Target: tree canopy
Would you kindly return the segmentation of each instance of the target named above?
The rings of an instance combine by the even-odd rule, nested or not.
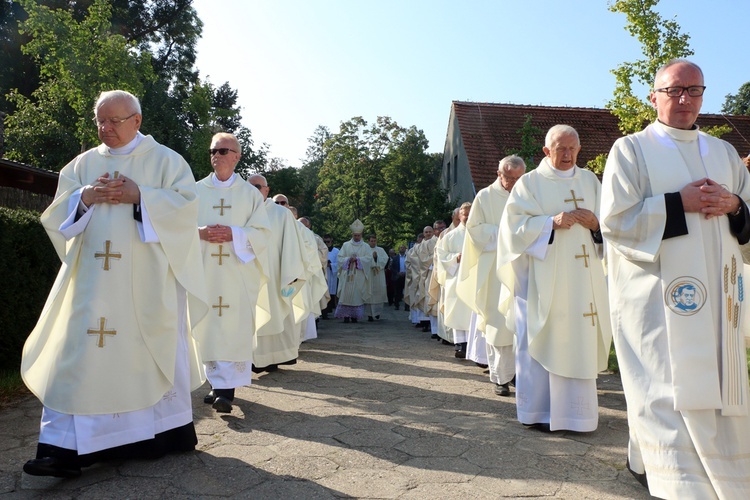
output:
[[[736,94],[728,94],[722,107],[721,112],[725,114],[736,115],[750,115],[750,81],[741,86]]]

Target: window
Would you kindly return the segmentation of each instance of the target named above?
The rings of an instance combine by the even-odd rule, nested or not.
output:
[[[446,171],[447,173],[446,187],[450,187],[451,181],[451,162],[448,162]]]
[[[453,172],[454,184],[457,184],[457,174],[458,168],[457,170],[458,156],[456,155],[455,154],[454,159]]]

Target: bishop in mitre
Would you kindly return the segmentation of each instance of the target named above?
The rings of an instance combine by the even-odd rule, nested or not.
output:
[[[364,224],[357,218],[350,227],[352,235],[351,239],[343,244],[337,256],[338,266],[338,303],[335,314],[335,318],[343,318],[345,323],[356,322],[365,316],[365,304],[369,298],[369,280],[372,257],[372,250],[362,239]]]

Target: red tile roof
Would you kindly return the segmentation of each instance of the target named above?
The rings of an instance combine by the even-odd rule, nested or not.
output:
[[[554,107],[453,101],[452,104],[468,159],[474,185],[477,191],[492,183],[497,177],[497,164],[500,159],[508,155],[510,150],[518,150],[521,146],[521,129],[528,114],[532,116],[531,125],[542,130],[536,139],[539,144],[543,144],[546,131],[555,124],[568,124],[577,130],[581,139],[582,148],[578,158],[578,166],[585,166],[587,162],[602,153],[608,153],[616,139],[622,136],[617,126],[619,120],[606,109],[565,107]],[[726,124],[733,126],[733,130],[721,137],[736,147],[741,156],[750,152],[750,116],[727,116],[712,114],[699,115],[697,122],[701,128]],[[533,160],[538,164],[543,154],[540,150]]]

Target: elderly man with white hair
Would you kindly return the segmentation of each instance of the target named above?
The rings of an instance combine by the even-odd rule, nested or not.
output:
[[[516,371],[516,402],[518,419],[522,424],[538,426],[542,430],[594,431],[598,425],[597,374],[606,368],[611,341],[607,288],[601,259],[602,241],[597,213],[600,205],[600,182],[593,172],[579,168],[575,163],[581,147],[577,131],[568,125],[555,125],[548,131],[543,150],[546,156],[535,170],[522,176],[512,189],[499,225],[498,250],[498,267],[503,283],[516,296],[514,301],[509,294],[501,294],[501,307],[506,317],[514,318],[517,338]]]
[[[187,327],[198,322],[207,310],[205,285],[197,225],[198,201],[194,177],[183,157],[139,132],[142,118],[139,100],[128,92],[118,90],[101,93],[93,111],[101,145],[82,153],[62,169],[55,199],[40,218],[63,264],[40,318],[24,345],[21,372],[25,383],[44,405],[36,458],[24,464],[24,471],[31,475],[73,477],[81,475],[81,468],[105,459],[156,458],[170,452],[193,450],[197,441],[193,423],[190,391],[202,383],[195,351]],[[191,380],[191,366],[197,376]]]

